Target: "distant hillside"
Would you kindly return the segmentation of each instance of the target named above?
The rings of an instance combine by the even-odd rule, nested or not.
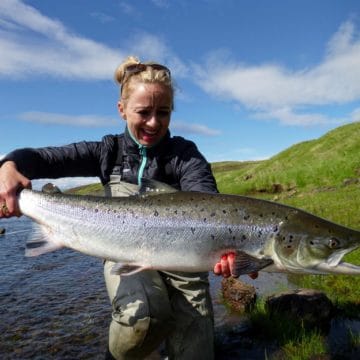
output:
[[[360,178],[360,122],[355,122],[338,128],[315,140],[303,142],[293,146],[266,161],[239,163],[234,162],[214,163],[212,167],[221,192],[248,194],[265,193],[272,193],[295,190],[306,190],[314,187],[318,188],[339,186],[345,182],[357,182]]]
[[[248,195],[280,202],[303,209],[338,223],[355,228],[360,230],[360,122],[355,122],[338,128],[317,139],[296,144],[267,160],[256,162],[224,162],[211,164],[218,184],[219,191],[225,193]]]

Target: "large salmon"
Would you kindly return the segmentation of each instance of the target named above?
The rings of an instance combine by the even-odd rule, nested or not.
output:
[[[148,190],[129,197],[111,198],[57,194],[47,194],[24,189],[19,196],[19,203],[22,213],[38,223],[40,231],[36,233],[28,244],[27,255],[34,256],[65,247],[90,255],[114,261],[120,265],[114,267],[114,273],[129,273],[143,269],[151,269],[194,272],[211,270],[223,253],[236,252],[236,269],[238,275],[262,270],[269,271],[321,274],[334,273],[360,275],[360,266],[341,262],[342,256],[360,246],[360,232],[333,223],[298,209],[276,203],[243,196],[192,192],[175,191],[161,184],[143,180],[144,186]]]

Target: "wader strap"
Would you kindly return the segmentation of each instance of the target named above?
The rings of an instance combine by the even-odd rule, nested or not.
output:
[[[120,177],[119,181],[121,179],[123,164],[123,138],[121,137],[117,137],[116,148],[116,158],[114,162],[114,164],[110,177],[110,182],[112,182],[116,180],[115,178],[112,179],[113,176],[120,176]]]

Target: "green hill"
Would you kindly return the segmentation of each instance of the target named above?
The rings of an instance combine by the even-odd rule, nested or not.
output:
[[[229,162],[212,164],[213,170],[223,191],[229,189],[233,193],[243,193],[270,192],[274,191],[274,184],[278,184],[287,190],[295,188],[304,190],[316,187],[340,186],[345,179],[359,179],[360,175],[360,122],[355,122],[338,128],[315,140],[303,142],[293,146],[266,161],[241,163],[233,163]]]
[[[225,162],[211,164],[217,181],[220,192],[247,195],[270,199],[299,207],[348,226],[360,228],[360,122],[356,122],[334,129],[318,139],[304,142],[295,145],[267,160],[255,162]]]

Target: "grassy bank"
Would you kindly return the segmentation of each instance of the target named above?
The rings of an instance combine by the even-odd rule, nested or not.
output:
[[[336,129],[318,139],[298,144],[265,161],[255,162],[227,162],[211,164],[221,192],[246,195],[270,200],[297,207],[337,223],[360,230],[360,123],[356,122]],[[351,303],[359,306],[354,306],[359,316],[360,297],[360,277],[348,276],[302,276],[293,278],[299,285],[314,287],[325,291],[340,306]],[[345,259],[360,266],[360,249],[344,257]]]
[[[269,344],[269,348],[268,353],[265,359],[270,360],[298,360],[321,359],[336,359],[341,360],[358,358],[356,355],[360,345],[360,335],[349,330],[341,336],[342,340],[333,337],[329,340],[326,329],[317,328],[305,326],[301,321],[297,321],[292,317],[286,317],[286,315],[274,314],[271,317],[264,308],[264,303],[260,301],[250,315],[251,322],[253,325],[253,333],[252,337],[263,344]]]
[[[286,192],[308,192],[314,189],[324,189],[340,186],[344,184],[358,181],[360,177],[360,123],[356,122],[336,129],[318,139],[297,144],[265,161],[240,163],[232,162],[214,163],[212,166],[221,192],[237,194],[244,194],[273,193],[277,191]]]
[[[360,230],[360,122],[335,129],[319,139],[297,144],[268,160],[256,162],[226,162],[211,164],[221,192],[245,195],[275,201],[302,209],[337,223]],[[270,318],[264,309],[263,305],[260,301],[251,316],[260,338],[272,339],[280,345],[280,350],[275,356],[269,358],[297,360],[308,359],[343,359],[360,347],[360,336],[351,332],[347,334],[348,341],[345,346],[330,354],[327,337],[317,330],[307,330],[296,324],[283,318],[278,319]],[[289,275],[289,279],[299,287],[313,288],[324,291],[337,307],[339,316],[360,319],[360,277],[339,275]],[[360,248],[345,257],[346,261],[360,265]]]

